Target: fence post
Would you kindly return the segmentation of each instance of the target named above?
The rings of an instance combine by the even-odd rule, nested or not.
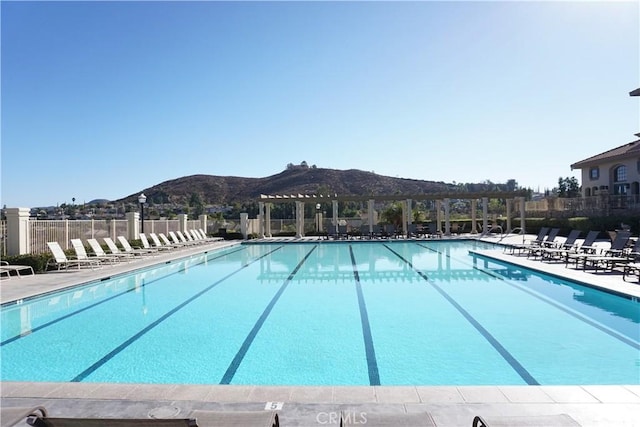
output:
[[[128,227],[127,226],[128,232],[128,240],[135,240],[139,239],[139,212],[126,212],[126,216]]]
[[[248,237],[248,213],[240,213],[240,218],[241,234],[242,234],[245,241]]]
[[[521,233],[524,235],[526,232],[525,227],[526,225],[526,221],[525,217],[526,213],[526,204],[525,199],[524,197],[520,197],[519,201],[520,209],[520,215],[521,223],[520,225],[521,229]]]
[[[116,233],[116,221],[113,217],[110,221],[111,223],[110,230],[111,228],[111,239],[115,242],[117,238]]]
[[[482,210],[483,219],[482,228],[482,234],[484,235],[488,233],[488,205],[489,201],[488,197],[483,197],[482,200],[482,205],[483,203]]]
[[[66,219],[64,221],[64,233],[63,231],[64,237],[64,248],[65,250],[69,249],[70,236],[69,235],[69,221],[70,220]]]
[[[265,238],[264,227],[264,217],[265,203],[263,202],[258,202],[259,209],[259,213],[257,217],[259,221],[259,226],[258,233],[260,237],[261,238]]]
[[[202,215],[199,215],[199,219],[201,228],[208,234],[209,233],[207,221],[208,219],[208,215],[204,214],[200,214]]]
[[[186,214],[178,214],[179,230],[184,233],[187,230],[188,226],[187,227],[188,215]]]
[[[30,244],[29,233],[29,218],[30,208],[6,208],[7,228],[7,255],[20,255],[29,253]]]
[[[450,213],[450,199],[448,198],[444,198],[443,201],[444,206],[445,226],[445,230],[444,235],[446,236],[450,236],[451,232]]]
[[[472,234],[477,234],[477,199],[472,199],[471,202],[471,216],[472,220],[471,231]]]

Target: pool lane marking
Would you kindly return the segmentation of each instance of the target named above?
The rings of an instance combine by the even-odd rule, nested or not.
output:
[[[592,319],[576,310],[570,308],[561,303],[556,301],[551,298],[537,292],[522,285],[515,283],[501,275],[491,270],[482,268],[472,264],[460,261],[474,269],[503,282],[508,285],[552,306],[579,320],[636,349],[640,350],[640,343]],[[516,265],[503,261],[497,260],[477,254],[476,256],[489,260],[497,264],[509,264],[511,267]],[[440,253],[439,251],[425,245],[419,244],[417,245],[433,252]],[[545,274],[520,266],[516,266],[520,269],[532,271],[532,274]],[[573,282],[568,279],[560,279],[569,282]],[[445,254],[446,257],[450,258],[450,255]]]
[[[31,329],[28,334],[22,335],[17,335],[0,342],[0,348],[4,345],[25,337],[45,328],[53,325],[59,322],[105,303],[134,291],[140,288],[132,287],[132,288],[106,298],[107,299],[102,300],[62,316],[53,320]],[[140,286],[144,287],[148,285],[180,273],[185,271],[186,267],[184,267],[179,270],[163,276],[145,282]],[[189,268],[235,253],[245,249],[241,248],[212,258],[204,260],[190,266]]]
[[[219,384],[224,385],[230,384],[233,378],[255,338],[278,300],[294,277],[298,271],[317,247],[315,244],[312,248],[298,264],[291,273],[271,300],[261,315],[256,322],[228,367],[219,383]]]
[[[505,347],[501,345],[499,341],[486,329],[468,312],[440,287],[428,279],[426,274],[414,267],[412,263],[397,252],[392,249],[386,244],[383,245],[403,261],[437,291],[452,305],[462,314],[465,318],[494,348],[507,362],[528,385],[540,385],[538,381],[529,373]]]
[[[373,340],[365,301],[354,255],[352,246],[350,243],[349,248],[358,299],[365,349],[367,362],[369,381],[371,386],[380,385],[380,380],[379,373]]]
[[[172,309],[141,330],[119,345],[96,362],[72,379],[71,382],[79,382],[83,380],[98,369],[123,350],[168,318],[216,286],[255,262],[265,257],[282,248],[284,246],[280,246],[275,249],[260,256],[236,269],[218,280],[206,288],[191,297]]]

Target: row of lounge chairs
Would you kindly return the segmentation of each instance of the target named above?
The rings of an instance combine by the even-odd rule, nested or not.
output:
[[[367,239],[380,239],[403,238],[405,237],[403,230],[398,228],[392,224],[375,224],[371,230],[369,224],[363,224],[357,229],[348,230],[346,225],[339,225],[337,228],[332,225],[327,229],[327,239],[348,239],[352,238]],[[441,237],[441,233],[436,230],[436,224],[430,224],[427,226],[418,225],[413,223],[409,225],[406,236],[409,238],[436,238]]]
[[[191,230],[186,233],[169,231],[170,240],[164,233],[149,233],[149,238],[145,233],[140,233],[140,239],[143,247],[133,247],[124,236],[118,236],[118,240],[122,249],[109,237],[102,238],[109,252],[105,251],[97,239],[86,239],[92,252],[88,253],[81,239],[70,239],[76,256],[67,256],[58,242],[46,242],[53,257],[47,262],[46,269],[53,268],[58,270],[83,267],[98,268],[106,264],[115,264],[121,262],[128,262],[146,256],[156,255],[163,251],[167,251],[211,243],[222,238],[208,238],[202,230]]]
[[[564,262],[566,267],[573,265],[575,269],[613,271],[620,268],[623,275],[623,280],[632,275],[637,275],[640,282],[640,237],[632,238],[631,233],[625,230],[616,232],[615,237],[609,246],[596,244],[600,231],[590,231],[581,244],[577,243],[581,234],[580,230],[572,230],[563,242],[557,242],[556,238],[559,232],[559,228],[543,227],[537,237],[533,240],[519,244],[505,245],[505,251],[509,251],[516,256],[526,254],[527,258],[539,259],[548,262]]]
[[[50,417],[45,407],[39,406],[34,408],[22,407],[3,407],[1,415],[2,427],[8,427],[26,424],[37,427],[91,427],[95,426],[128,427],[194,427],[201,426],[280,427],[280,417],[277,411],[214,411],[192,410],[186,418],[104,418]],[[429,412],[404,413],[359,413],[351,411],[341,411],[329,414],[318,424],[329,424],[344,427],[354,425],[378,426],[437,427],[436,423]],[[581,425],[565,413],[555,415],[494,417],[474,416],[471,427],[523,426],[568,427]]]

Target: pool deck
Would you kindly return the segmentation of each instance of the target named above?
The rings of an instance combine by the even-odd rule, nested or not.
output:
[[[112,384],[100,383],[83,383],[1,382],[0,387],[0,403],[3,407],[44,405],[52,416],[81,417],[185,417],[194,409],[231,411],[238,410],[263,410],[281,405],[278,410],[281,426],[325,426],[338,425],[336,416],[341,410],[353,414],[356,420],[374,420],[377,413],[403,414],[418,412],[429,412],[439,427],[470,426],[474,416],[522,416],[568,414],[583,426],[640,426],[640,385],[488,386],[279,386]],[[129,263],[122,263],[93,270],[85,269],[2,279],[0,283],[0,302],[4,303],[116,275],[238,243],[218,242],[207,246],[177,250]],[[638,298],[640,294],[640,285],[636,282],[624,282],[620,273],[589,273],[565,267],[563,263],[546,263],[504,253],[501,249],[477,252],[481,255],[506,261]],[[522,235],[503,238],[502,243],[522,241]],[[496,243],[497,237],[485,239]]]

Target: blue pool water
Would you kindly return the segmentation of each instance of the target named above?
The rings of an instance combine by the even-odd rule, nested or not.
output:
[[[293,385],[357,385],[640,384],[640,306],[637,302],[472,254],[468,250],[490,247],[476,241],[400,241],[390,242],[244,244],[179,260],[149,269],[2,307],[1,379],[23,381],[65,381],[149,383]]]

